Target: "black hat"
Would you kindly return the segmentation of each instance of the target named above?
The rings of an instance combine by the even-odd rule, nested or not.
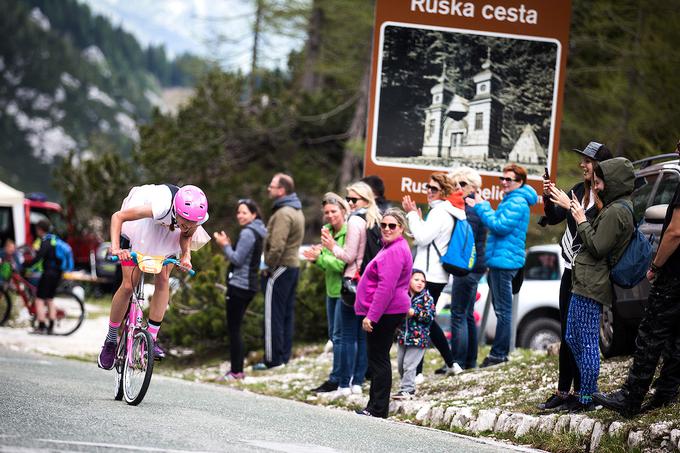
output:
[[[601,162],[612,158],[613,156],[610,150],[603,144],[591,140],[583,150],[575,149],[572,150],[596,161]]]

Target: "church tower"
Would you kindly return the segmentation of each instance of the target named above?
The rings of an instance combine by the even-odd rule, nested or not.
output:
[[[500,78],[491,71],[492,64],[490,56],[490,49],[487,49],[487,57],[482,66],[482,70],[473,77],[475,85],[475,96],[469,102],[468,124],[469,126],[465,153],[467,157],[482,159],[489,157],[501,157],[502,118],[504,106],[497,96],[501,85]]]
[[[446,110],[454,95],[454,88],[450,85],[446,75],[446,62],[444,62],[441,76],[437,78],[438,83],[431,88],[432,101],[430,106],[425,109],[425,118],[424,137],[422,151],[422,156],[433,157],[441,157],[442,134],[444,122],[446,118]]]

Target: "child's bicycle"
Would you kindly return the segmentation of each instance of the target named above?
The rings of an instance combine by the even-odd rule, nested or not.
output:
[[[17,271],[13,269],[10,278],[0,286],[0,326],[4,325],[12,316],[14,301],[20,298],[27,310],[31,318],[31,323],[35,328],[36,322],[36,309],[35,305],[36,287],[32,284]],[[50,334],[55,335],[70,335],[80,327],[85,317],[85,310],[83,301],[69,289],[60,286],[53,300],[56,311],[56,318]]]
[[[146,326],[143,322],[144,281],[145,273],[158,274],[166,264],[173,264],[181,268],[179,260],[160,256],[149,256],[136,252],[131,252],[132,259],[141,273],[139,280],[134,289],[122,327],[122,333],[119,338],[114,366],[115,372],[115,382],[114,399],[119,400],[124,399],[129,405],[138,405],[143,399],[148,389],[152,375],[154,362],[153,349],[154,344],[150,333],[146,330]],[[117,256],[110,256],[111,261],[118,261]],[[187,270],[191,276],[196,273],[192,270]]]

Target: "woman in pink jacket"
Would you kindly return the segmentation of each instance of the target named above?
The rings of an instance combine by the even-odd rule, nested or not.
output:
[[[368,403],[365,409],[356,411],[358,414],[384,418],[388,416],[389,402],[392,380],[392,369],[389,355],[396,329],[403,320],[410,307],[410,299],[408,292],[413,260],[408,243],[403,236],[407,223],[404,213],[400,209],[390,208],[384,214],[380,224],[383,243],[383,248],[368,265],[358,284],[355,310],[357,315],[363,316],[362,327],[367,333],[368,371],[372,377]]]

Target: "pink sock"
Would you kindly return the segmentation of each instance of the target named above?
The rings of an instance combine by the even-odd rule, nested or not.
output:
[[[154,324],[149,323],[147,329],[147,330],[154,340],[154,342],[157,338],[158,333],[160,328],[160,326],[152,325]]]

